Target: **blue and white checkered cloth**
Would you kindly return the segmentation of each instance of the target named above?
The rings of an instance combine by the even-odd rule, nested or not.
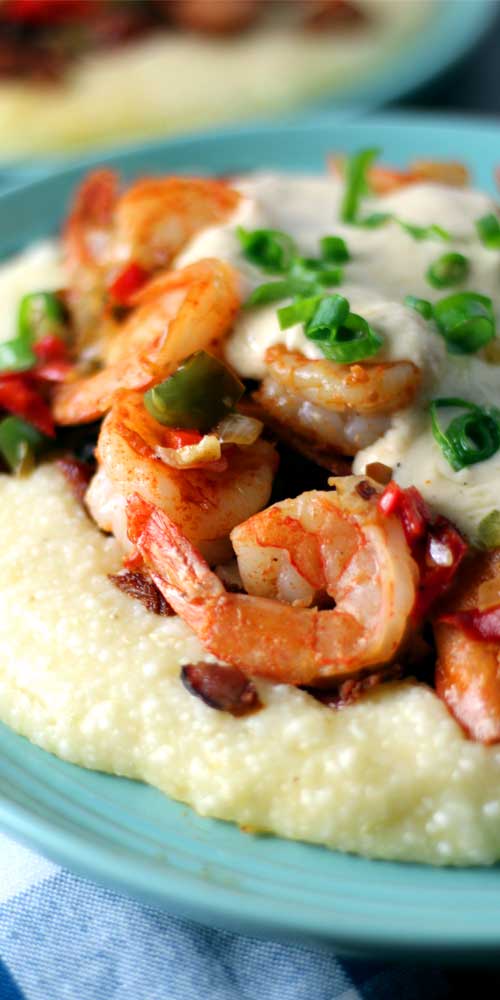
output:
[[[0,835],[0,1000],[424,1000],[443,1000],[456,995],[447,972],[438,969],[406,965],[391,966],[379,963],[341,959],[331,954],[303,947],[255,940],[205,927],[173,917],[77,877]]]

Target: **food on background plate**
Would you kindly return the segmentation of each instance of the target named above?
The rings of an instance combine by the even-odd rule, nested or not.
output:
[[[4,264],[1,273],[0,406],[2,525],[0,715],[5,723],[66,760],[150,782],[200,811],[247,827],[371,856],[445,864],[490,863],[500,857],[500,508],[499,308],[500,212],[493,198],[471,187],[464,166],[422,160],[403,171],[379,165],[375,149],[332,158],[326,175],[260,173],[228,179],[140,178],[122,191],[118,176],[98,170],[81,181],[58,241],[46,241]]]
[[[1,154],[5,158],[72,149],[183,130],[199,126],[292,109],[323,96],[341,92],[360,79],[377,77],[386,60],[411,47],[413,38],[434,12],[435,0],[271,0],[53,0],[1,0],[0,5],[0,118]]]

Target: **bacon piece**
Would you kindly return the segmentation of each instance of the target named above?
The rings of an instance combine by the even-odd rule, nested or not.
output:
[[[304,27],[310,30],[327,30],[361,25],[366,23],[369,19],[366,11],[357,3],[352,0],[306,0],[303,23]]]
[[[327,707],[334,709],[341,709],[357,701],[367,692],[382,684],[401,679],[403,672],[401,665],[394,664],[381,670],[368,674],[363,677],[344,679],[333,687],[326,689],[321,689],[310,687],[303,688],[307,693]]]
[[[56,463],[77,500],[83,505],[84,497],[94,470],[90,464],[77,459],[70,455],[58,459]]]
[[[133,572],[125,570],[117,574],[107,574],[110,581],[121,591],[131,597],[140,601],[148,611],[160,616],[172,616],[174,612],[159,590],[153,582],[144,572]]]
[[[199,698],[210,707],[230,714],[239,717],[256,712],[263,707],[254,684],[239,669],[214,663],[200,662],[183,666],[181,672],[181,680],[188,691]]]

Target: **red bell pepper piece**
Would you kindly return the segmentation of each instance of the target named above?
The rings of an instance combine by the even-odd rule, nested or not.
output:
[[[2,375],[0,379],[0,407],[30,423],[44,434],[50,437],[55,436],[54,424],[49,407],[35,387],[33,381],[29,375]]]
[[[127,306],[130,302],[134,294],[139,290],[149,277],[148,272],[137,263],[131,262],[117,275],[108,289],[109,294],[114,303],[120,305]]]

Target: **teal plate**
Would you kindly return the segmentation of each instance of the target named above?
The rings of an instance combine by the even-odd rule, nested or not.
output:
[[[230,824],[201,818],[184,805],[175,803],[148,786],[67,765],[0,725],[0,824],[4,830],[82,875],[111,886],[170,911],[239,932],[334,947],[343,952],[397,956],[419,954],[427,958],[494,959],[500,945],[500,871],[497,867],[477,869],[444,869],[367,860],[296,842],[246,835]],[[327,152],[377,145],[383,148],[386,161],[400,166],[418,156],[467,159],[479,185],[492,188],[492,175],[500,154],[500,129],[492,125],[442,118],[384,116],[348,124],[329,117],[304,120],[293,125],[252,128],[194,136],[123,151],[105,159],[130,178],[145,173],[174,171],[220,173],[264,166],[290,170],[322,170]],[[14,188],[0,197],[0,252],[3,256],[56,229],[64,215],[66,201],[79,175],[98,160],[92,158],[35,183]]]

